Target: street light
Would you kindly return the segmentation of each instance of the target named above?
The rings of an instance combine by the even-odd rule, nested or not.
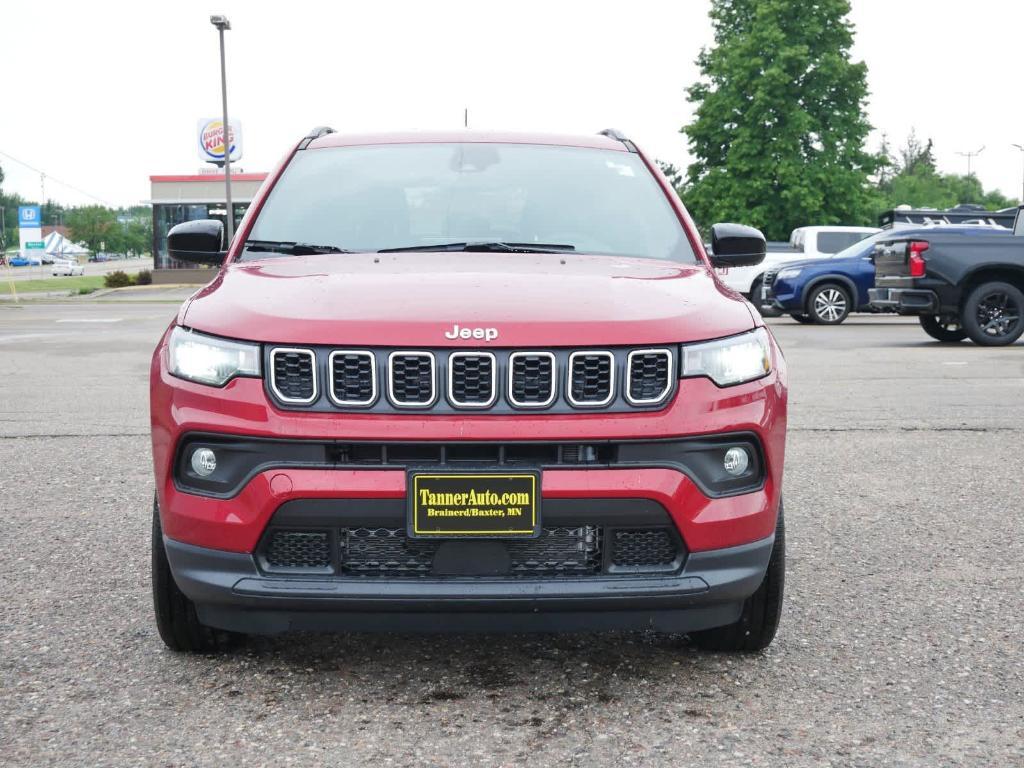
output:
[[[212,15],[209,22],[218,29],[220,46],[221,81],[222,87],[222,112],[225,186],[226,198],[227,241],[230,245],[234,231],[234,218],[231,192],[230,163],[230,155],[231,147],[227,105],[224,31],[232,29],[227,17],[223,15]]]

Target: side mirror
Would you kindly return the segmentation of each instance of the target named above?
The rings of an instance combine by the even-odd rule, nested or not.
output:
[[[714,267],[736,267],[757,265],[764,260],[766,253],[766,241],[764,235],[755,228],[739,224],[729,223],[719,223],[712,226],[711,262]]]
[[[224,226],[222,222],[208,219],[184,222],[173,227],[167,235],[168,252],[169,258],[196,264],[221,265],[226,255],[224,248]]]

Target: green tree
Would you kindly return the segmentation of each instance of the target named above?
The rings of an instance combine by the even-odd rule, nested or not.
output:
[[[702,51],[697,60],[703,77],[688,89],[688,99],[696,105],[694,121],[683,128],[695,160],[687,169],[686,200],[703,228],[718,220],[738,220],[761,228],[770,239],[786,239],[794,227],[811,224],[858,224],[873,221],[877,200],[868,179],[879,168],[881,158],[866,151],[864,145],[870,126],[863,114],[867,93],[865,64],[850,61],[853,30],[848,18],[849,0],[818,0],[812,4],[791,0],[712,0],[711,16],[715,39],[714,47]]]
[[[998,210],[1016,205],[1016,201],[995,190],[986,191],[975,175],[942,174],[937,170],[934,158],[932,141],[921,142],[913,130],[895,158],[888,157],[888,165],[896,171],[890,175],[879,178],[878,187],[879,211],[903,205],[919,208],[947,209],[963,203],[981,204],[988,210]],[[887,146],[882,149],[889,155]]]
[[[75,242],[83,243],[94,253],[104,249],[104,243],[109,251],[113,243],[113,239],[117,237],[119,228],[116,215],[114,211],[103,206],[96,205],[77,208],[70,211],[65,218],[69,231],[70,238]]]

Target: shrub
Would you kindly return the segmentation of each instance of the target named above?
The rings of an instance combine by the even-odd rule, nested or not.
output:
[[[148,285],[152,284],[152,272],[149,270],[140,270],[135,277],[135,285]]]
[[[115,288],[126,287],[132,285],[132,278],[123,271],[119,270],[105,275],[104,280],[105,287],[110,288]]]

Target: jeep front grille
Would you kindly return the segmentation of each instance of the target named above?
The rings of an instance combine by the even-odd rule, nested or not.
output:
[[[490,353],[454,352],[449,356],[448,397],[453,406],[469,408],[486,408],[494,403],[497,393],[497,366],[495,356]]]
[[[628,401],[633,404],[650,404],[662,402],[672,388],[672,352],[666,349],[645,349],[629,352],[627,366],[628,370],[626,396]]]
[[[578,407],[600,407],[608,404],[614,396],[615,359],[611,352],[601,351],[573,352],[569,360],[569,378],[567,395],[570,403]]]
[[[393,404],[398,407],[428,407],[436,401],[435,357],[431,352],[393,352],[389,357],[388,376],[389,395]]]
[[[291,404],[309,404],[317,399],[317,382],[316,359],[313,351],[308,349],[284,348],[276,348],[271,351],[271,372],[270,383],[275,395],[283,402]]]
[[[377,400],[377,386],[375,357],[373,353],[366,351],[338,350],[329,355],[330,389],[331,400],[337,405],[344,406],[364,407],[372,405]]]
[[[513,352],[509,358],[509,375],[508,398],[511,404],[520,408],[540,408],[549,406],[554,400],[557,393],[556,368],[555,356],[549,352]]]
[[[375,413],[404,411],[449,414],[471,411],[498,414],[526,413],[532,410],[559,413],[599,410],[618,412],[663,408],[678,387],[678,372],[673,348],[620,348],[605,350],[521,350],[439,349],[435,350],[343,349],[319,346],[306,348],[275,347],[266,351],[267,391],[281,408],[323,411],[358,410]]]

